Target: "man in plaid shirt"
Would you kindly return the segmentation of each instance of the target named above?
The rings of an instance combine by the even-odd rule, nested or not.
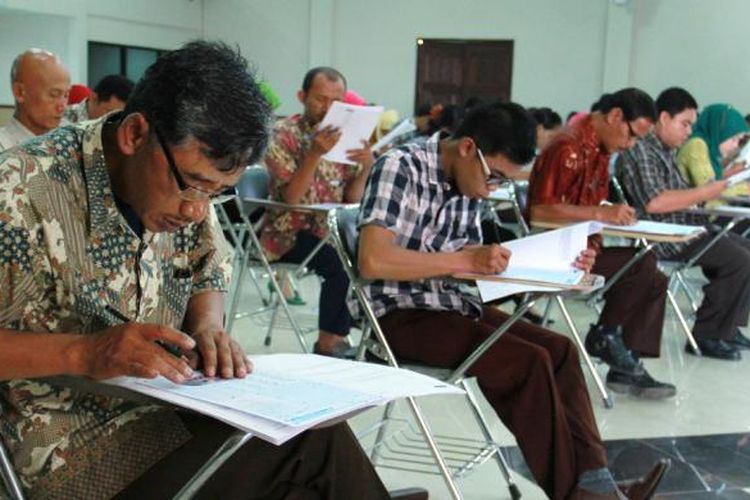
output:
[[[508,315],[493,307],[485,306],[460,291],[456,283],[445,278],[458,273],[500,273],[506,268],[511,252],[496,244],[482,246],[478,202],[488,196],[492,177],[512,174],[533,157],[535,144],[535,122],[521,106],[512,103],[473,107],[453,136],[434,135],[425,142],[408,144],[391,151],[377,161],[366,186],[360,213],[359,269],[362,276],[373,281],[366,291],[396,357],[441,367],[457,367],[478,345],[508,319]],[[530,323],[517,322],[468,369],[468,375],[477,377],[481,390],[506,426],[513,432],[536,479],[550,498],[622,498],[607,468],[606,453],[599,435],[575,346],[568,339]],[[647,480],[627,492],[629,498],[643,498],[654,490],[665,466],[659,463]],[[586,250],[574,265],[587,271],[593,265],[593,252]]]
[[[654,131],[638,141],[634,148],[622,154],[618,162],[617,170],[625,191],[633,206],[642,213],[644,219],[681,224],[708,225],[707,217],[681,212],[691,206],[719,197],[728,185],[724,179],[691,188],[681,176],[675,158],[676,149],[689,137],[697,115],[697,102],[688,92],[680,88],[670,88],[661,93],[656,102],[658,118]],[[741,358],[739,349],[750,349],[750,340],[740,332],[739,327],[746,325],[750,308],[750,241],[735,234],[731,233],[718,240],[697,262],[710,282],[704,288],[704,299],[697,313],[693,331],[703,355],[724,360],[737,360]],[[654,250],[660,257],[678,260],[688,259],[707,244],[717,232],[709,227],[708,234],[689,244],[659,244]],[[691,346],[687,343],[686,352],[693,353]]]

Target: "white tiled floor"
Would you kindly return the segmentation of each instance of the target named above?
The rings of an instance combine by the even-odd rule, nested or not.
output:
[[[603,439],[620,439],[750,432],[750,352],[746,352],[741,362],[727,362],[698,358],[684,353],[685,337],[678,328],[675,316],[667,309],[661,359],[645,361],[647,368],[656,379],[673,382],[678,388],[677,398],[664,401],[643,401],[615,395],[615,408],[604,409],[594,387],[590,382],[590,392]],[[269,314],[262,314],[236,321],[233,332],[249,353],[274,352],[300,352],[300,347],[282,316],[270,347],[262,345]],[[479,436],[468,408],[460,399],[427,398],[422,401],[429,422],[436,433],[455,433]],[[488,462],[460,483],[466,499],[487,499],[510,498],[495,463]],[[381,475],[389,488],[418,485],[427,487],[434,499],[450,498],[441,479],[436,476],[381,469]],[[303,280],[300,287],[308,305],[292,307],[295,316],[301,325],[316,331],[318,281],[314,277]],[[583,334],[587,331],[589,322],[595,321],[596,313],[580,302],[572,301],[569,306],[575,321]],[[485,403],[486,414],[492,418],[494,436],[503,445],[514,445],[513,439]],[[545,498],[537,486],[516,474],[517,481],[526,499]],[[252,309],[260,304],[252,286],[246,286],[241,301],[243,309]],[[380,414],[374,411],[355,418],[351,423],[355,431],[363,429]],[[552,329],[568,334],[558,311],[554,307]],[[310,333],[307,337],[311,345],[317,333]],[[607,370],[601,365],[598,371],[603,378]]]

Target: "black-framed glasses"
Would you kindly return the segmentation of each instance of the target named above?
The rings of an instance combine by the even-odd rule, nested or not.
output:
[[[172,153],[158,128],[153,126],[158,141],[164,153],[172,175],[176,181],[179,191],[178,195],[183,200],[193,202],[214,199],[224,194],[224,192],[213,192],[194,186],[187,184],[178,169],[174,160]]]
[[[486,180],[487,184],[499,184],[507,181],[508,179],[504,174],[491,170],[480,148],[477,145],[477,154],[481,164]]]

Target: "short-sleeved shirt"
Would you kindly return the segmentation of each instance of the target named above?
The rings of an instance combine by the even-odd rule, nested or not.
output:
[[[88,107],[89,98],[87,98],[77,103],[70,105],[66,108],[64,112],[63,119],[69,123],[77,123],[89,120]]]
[[[394,243],[405,249],[422,252],[455,252],[470,244],[481,244],[480,213],[480,200],[463,196],[454,185],[446,180],[439,156],[439,132],[426,141],[410,143],[389,151],[386,155],[380,157],[373,167],[362,199],[358,222],[360,228],[371,224],[383,227],[395,235]],[[460,291],[457,282],[448,279],[434,278],[408,282],[388,280],[376,280],[367,285],[366,292],[371,299],[373,310],[378,317],[398,309],[423,309],[453,311],[476,317],[482,313],[477,299]],[[358,316],[360,312],[352,306],[353,315]]]
[[[712,166],[708,146],[704,139],[697,137],[693,137],[686,142],[679,150],[676,160],[682,175],[686,180],[690,186],[697,187],[716,180],[716,175]],[[723,191],[721,196],[746,196],[750,195],[750,189],[748,183],[741,182]],[[706,206],[711,207],[721,206],[727,203],[721,200],[712,200],[706,203]]]
[[[300,166],[306,153],[310,150],[315,129],[301,114],[278,120],[273,129],[273,140],[265,159],[265,163],[271,178],[270,187],[270,198],[276,201],[284,201],[282,192]],[[297,233],[302,230],[307,231],[320,238],[326,237],[326,215],[270,210],[261,234],[261,243],[270,259],[277,260],[295,246]],[[336,203],[343,203],[345,186],[358,174],[358,166],[328,161],[321,159],[316,169],[313,183],[300,200],[299,204]]]
[[[637,141],[634,147],[620,155],[616,169],[618,178],[630,202],[639,213],[639,217],[649,220],[679,224],[704,225],[709,222],[706,217],[678,211],[665,213],[647,213],[646,207],[650,201],[665,191],[691,189],[681,174],[677,164],[675,150],[667,146],[659,140],[655,133],[651,132]],[[670,258],[679,254],[686,246],[685,244],[669,243],[662,243],[655,246],[655,251],[661,258]]]
[[[0,128],[0,152],[4,151],[22,143],[37,136],[27,128],[19,121],[14,117],[12,117],[7,124]]]
[[[62,127],[0,155],[0,327],[28,332],[89,334],[120,322],[108,309],[113,308],[133,321],[181,327],[189,298],[203,291],[226,291],[230,274],[230,255],[213,212],[202,223],[189,225],[173,233],[144,233],[142,239],[133,232],[115,204],[101,142],[102,119],[78,125]],[[23,482],[33,496],[64,498],[101,498],[113,495],[190,437],[174,413],[163,408],[82,391],[55,379],[16,379],[0,382],[0,402],[3,407],[1,434]]]
[[[547,145],[535,161],[529,181],[528,194],[528,206],[541,205],[566,204],[580,206],[598,206],[602,201],[607,200],[609,193],[609,174],[608,170],[610,155],[603,146],[593,124],[592,116],[589,115],[573,125],[564,129]],[[597,248],[601,246],[601,239],[591,237],[590,242]]]

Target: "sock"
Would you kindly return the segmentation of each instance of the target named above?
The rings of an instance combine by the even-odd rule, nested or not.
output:
[[[577,485],[580,488],[594,493],[605,494],[616,490],[617,487],[613,477],[607,468],[600,468],[598,469],[588,470],[580,474]]]

